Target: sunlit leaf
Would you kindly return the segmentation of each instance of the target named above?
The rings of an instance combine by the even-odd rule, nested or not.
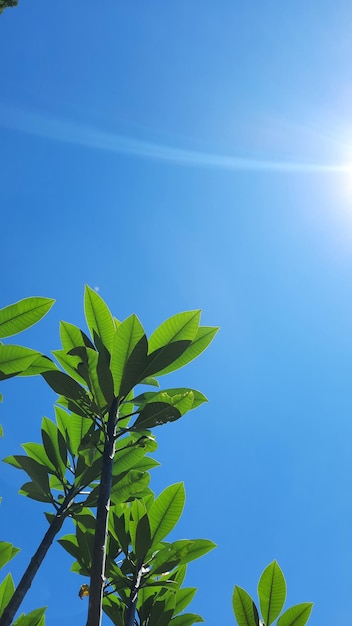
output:
[[[156,546],[172,530],[177,523],[183,511],[185,500],[185,492],[183,483],[177,483],[166,488],[156,499],[153,503],[150,509],[149,514],[152,538],[152,545]]]
[[[111,354],[112,347],[112,343],[115,332],[115,324],[109,308],[99,294],[88,286],[85,287],[84,306],[87,325],[90,331],[93,341],[95,341],[95,334],[97,334],[106,348]]]
[[[5,565],[19,552],[19,548],[17,548],[12,544],[7,542],[1,541],[0,544],[0,568],[1,568]]]
[[[19,333],[35,324],[43,317],[44,317],[53,305],[56,300],[42,297],[29,297],[7,306],[0,310],[0,338],[8,337]]]
[[[313,607],[313,603],[303,603],[294,606],[285,611],[280,617],[277,622],[277,626],[304,626],[308,621]]]
[[[266,626],[270,626],[280,613],[284,605],[286,597],[286,584],[284,576],[277,562],[274,561],[266,567],[261,576],[258,585],[258,593],[262,617]]]
[[[6,378],[17,375],[23,372],[41,355],[36,351],[22,346],[12,345],[0,345],[0,380],[6,379]]]
[[[243,589],[241,587],[235,586],[232,599],[234,612],[238,625],[239,626],[259,626],[259,617],[257,608],[255,604],[249,594]]]

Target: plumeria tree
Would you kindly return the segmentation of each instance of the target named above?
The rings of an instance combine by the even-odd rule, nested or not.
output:
[[[88,578],[78,591],[81,598],[88,597],[87,626],[100,626],[103,611],[116,626],[187,626],[204,620],[199,615],[185,612],[197,589],[182,586],[189,562],[202,556],[215,547],[211,541],[197,538],[169,541],[168,537],[182,514],[186,493],[182,483],[171,485],[156,497],[150,488],[150,472],[158,463],[149,455],[156,450],[155,428],[177,420],[206,401],[202,392],[187,388],[160,388],[160,378],[186,365],[201,354],[214,338],[218,328],[200,325],[200,310],[184,312],[165,320],[148,339],[139,318],[134,314],[121,322],[114,317],[105,302],[93,289],[86,287],[84,301],[85,315],[89,334],[72,324],[60,322],[61,348],[48,356],[25,347],[11,344],[0,344],[0,380],[19,375],[25,376],[40,375],[58,396],[54,409],[55,421],[46,418],[42,420],[41,443],[23,443],[24,454],[6,457],[5,462],[26,472],[29,479],[21,488],[21,494],[51,506],[47,513],[48,529],[17,586],[9,573],[0,586],[0,626],[38,626],[44,624],[45,607],[16,618],[19,608],[47,552],[68,518],[73,521],[75,531],[60,537],[59,543],[74,559],[72,570]],[[263,618],[261,622],[254,603],[245,591],[235,586],[233,602],[238,626],[269,626],[282,610],[283,576],[275,561],[263,573],[258,589]],[[37,322],[51,307],[54,301],[43,298],[28,298],[0,310],[0,337],[9,337]],[[283,614],[279,619],[278,626],[304,626],[309,616],[311,605],[299,605]],[[14,557],[18,549],[4,541],[0,543],[0,567]]]

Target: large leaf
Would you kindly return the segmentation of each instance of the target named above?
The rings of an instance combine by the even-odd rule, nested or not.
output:
[[[57,402],[64,406],[68,406],[69,409],[86,417],[91,417],[99,410],[91,400],[84,388],[80,385],[72,378],[66,374],[60,371],[51,371],[41,374],[51,388],[58,394],[61,395]]]
[[[284,605],[286,597],[286,584],[284,576],[276,560],[274,561],[266,567],[261,576],[258,585],[258,593],[262,617],[266,626],[270,626],[280,613]]]
[[[79,383],[85,386],[87,381],[80,375],[78,371],[78,367],[81,362],[81,358],[77,355],[70,354],[64,350],[55,350],[51,352],[55,357],[60,365],[71,378],[73,378]]]
[[[7,337],[17,334],[30,327],[40,320],[50,309],[56,300],[42,297],[30,297],[21,300],[0,310],[0,338]]]
[[[122,601],[115,595],[111,594],[103,598],[103,603],[102,607],[104,612],[108,615],[112,622],[116,626],[125,626],[124,613],[125,608]]]
[[[313,607],[313,603],[302,603],[294,606],[285,611],[277,621],[277,626],[303,626],[307,623],[311,613]]]
[[[197,539],[195,540],[179,540],[167,545],[159,551],[151,563],[152,571],[151,570],[152,575],[159,574],[171,570],[177,566],[186,564],[204,555],[217,546],[209,540]]]
[[[149,517],[151,529],[152,541],[152,545],[155,546],[166,537],[169,532],[175,527],[183,511],[185,500],[185,492],[183,483],[177,483],[168,487],[156,498],[151,507],[149,513]]]
[[[147,351],[147,339],[143,328],[137,316],[132,315],[119,325],[114,335],[110,368],[113,376],[115,397],[125,397],[136,384],[142,379],[142,375],[146,365]]]
[[[9,377],[17,375],[23,372],[41,355],[36,351],[22,346],[12,345],[0,345],[0,380],[3,380]]]
[[[239,626],[259,626],[259,617],[257,608],[255,604],[249,594],[243,589],[241,587],[235,586],[232,600],[233,604],[233,608],[238,625]]]
[[[109,308],[99,294],[88,286],[85,287],[84,306],[87,324],[94,342],[95,342],[96,334],[111,354],[113,338],[115,333],[115,324]]]
[[[9,602],[13,594],[15,589],[13,580],[10,572],[1,583],[0,586],[0,618],[3,613]]]
[[[207,348],[214,338],[220,327],[214,327],[200,326],[194,338],[191,343],[179,357],[171,364],[160,371],[158,371],[158,375],[164,375],[179,369],[195,359]]]
[[[137,559],[143,562],[148,551],[151,545],[151,531],[149,519],[146,512],[139,520],[137,525],[135,537],[135,543],[134,548],[135,554]]]
[[[0,544],[0,568],[1,568],[5,565],[19,552],[19,548],[17,548],[12,544],[8,542],[1,541]]]
[[[80,357],[80,363],[77,368],[79,373],[85,380],[90,390],[99,409],[103,412],[106,406],[106,401],[103,393],[100,387],[100,384],[98,376],[98,363],[99,355],[97,351],[90,348],[82,347],[78,347],[71,350],[69,354]]]

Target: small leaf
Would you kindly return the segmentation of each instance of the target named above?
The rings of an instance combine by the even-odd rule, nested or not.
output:
[[[134,386],[141,380],[143,372],[145,368],[147,353],[147,341],[144,330],[137,316],[132,315],[119,325],[114,335],[110,368],[113,376],[115,396],[125,397]]]
[[[302,603],[294,606],[285,611],[277,621],[277,626],[304,626],[308,621],[313,607],[313,603]]]
[[[251,597],[249,595],[245,590],[235,585],[233,596],[233,608],[238,625],[239,626],[259,626],[259,617],[257,608]]]
[[[193,599],[197,591],[197,588],[183,588],[176,591],[175,595],[176,601],[175,610],[175,614],[179,613],[185,609],[189,605]]]
[[[44,317],[53,305],[56,300],[42,297],[30,297],[21,300],[0,310],[0,338],[8,337],[19,333],[35,324],[43,317]]]
[[[204,622],[204,620],[200,615],[196,614],[186,613],[187,614],[180,615],[175,617],[171,619],[170,624],[170,626],[192,626],[192,624],[200,622]]]
[[[258,593],[262,617],[266,626],[270,626],[280,613],[284,605],[286,597],[286,584],[284,576],[277,562],[275,560],[267,566],[263,572],[258,583]]]
[[[13,626],[44,626],[45,620],[44,614],[47,607],[42,607],[44,608],[36,609],[28,614],[22,614],[13,624]]]
[[[1,568],[5,565],[19,552],[19,548],[14,547],[13,544],[7,542],[1,541],[0,544],[0,568]]]
[[[194,338],[189,346],[173,363],[158,372],[158,375],[164,375],[174,371],[183,367],[187,364],[195,359],[207,348],[214,338],[220,327],[212,327],[200,326]]]

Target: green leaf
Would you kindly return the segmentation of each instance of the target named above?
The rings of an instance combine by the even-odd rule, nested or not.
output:
[[[284,576],[277,562],[275,560],[266,567],[261,576],[258,585],[258,593],[262,617],[266,626],[270,626],[280,613],[284,605],[286,597],[286,584]]]
[[[138,560],[144,561],[146,555],[151,545],[151,531],[149,519],[147,512],[139,519],[136,530],[134,551],[136,556]]]
[[[65,371],[70,377],[74,379],[80,384],[86,386],[86,380],[78,373],[78,367],[82,361],[78,355],[74,356],[72,354],[68,354],[65,350],[55,350],[51,352]]]
[[[19,333],[35,324],[43,317],[44,317],[53,305],[56,300],[40,297],[30,297],[21,300],[0,310],[0,338],[8,337]]]
[[[199,326],[200,314],[200,310],[178,313],[165,321],[154,331],[149,340],[149,349],[148,354],[147,367],[143,377],[153,376],[162,372],[176,362],[190,345],[196,334]]]
[[[95,334],[99,337],[106,348],[111,354],[113,338],[115,333],[115,324],[109,308],[99,294],[88,286],[85,287],[84,306],[87,325],[90,331],[93,340],[95,343]]]
[[[19,548],[17,548],[12,544],[7,542],[1,541],[0,544],[0,568],[1,568],[5,565],[19,552]]]
[[[37,609],[28,614],[27,615],[23,614],[14,622],[13,626],[44,626],[45,620],[44,614],[47,607],[42,607],[44,608]]]
[[[197,588],[183,588],[177,590],[175,596],[176,601],[175,610],[175,614],[179,613],[185,609],[189,605],[193,599],[197,591]]]
[[[146,364],[147,350],[147,339],[143,328],[137,316],[132,315],[120,324],[115,333],[113,342],[111,362],[110,366],[114,382],[114,390],[115,396],[125,397],[128,393],[141,379]]]
[[[111,620],[115,626],[125,626],[124,613],[125,608],[122,601],[115,595],[111,595],[103,597],[103,610]]]
[[[0,618],[3,613],[9,602],[13,594],[15,589],[13,580],[10,572],[1,583],[0,586]]]
[[[238,624],[238,626],[259,626],[259,617],[257,608],[255,604],[249,594],[243,589],[237,586],[235,586],[232,600],[234,613]]]
[[[45,493],[50,495],[49,482],[47,472],[48,474],[48,469],[33,459],[22,455],[16,455],[12,456],[9,456],[2,460],[7,463],[17,468],[22,469],[26,472],[33,482],[35,482],[41,489]]]
[[[60,336],[63,348],[67,352],[76,347],[88,347],[94,349],[94,346],[90,340],[84,332],[76,326],[67,322],[61,321],[60,324]]]
[[[166,536],[176,525],[183,511],[185,500],[185,492],[183,483],[177,483],[170,486],[163,491],[152,504],[149,513],[149,517],[151,529],[152,541],[152,545],[155,546],[166,537]]]
[[[82,347],[78,347],[71,350],[70,353],[74,356],[79,356],[81,362],[78,368],[79,373],[85,378],[87,384],[101,413],[105,412],[106,406],[106,400],[100,386],[98,375],[98,363],[99,355],[97,351],[90,348]]]
[[[192,626],[192,624],[200,622],[204,622],[204,620],[200,615],[196,614],[186,613],[187,614],[180,615],[175,617],[171,619],[170,624],[170,626]]]
[[[55,406],[55,411],[56,419],[63,436],[67,435],[67,441],[72,455],[77,457],[79,447],[83,439],[91,427],[91,423],[89,421],[74,413],[68,414],[65,410],[60,407]]]
[[[302,603],[294,606],[285,611],[277,621],[277,626],[303,626],[307,623],[311,613],[313,607],[313,603]]]
[[[142,407],[149,402],[158,399],[162,399],[163,396],[159,394],[166,394],[170,398],[192,392],[193,396],[193,400],[192,409],[194,409],[201,405],[202,403],[207,402],[206,396],[200,392],[196,390],[187,388],[172,388],[170,389],[166,389],[162,391],[152,392],[146,392],[136,396],[133,400],[133,405]]]
[[[159,574],[171,570],[177,566],[186,564],[204,555],[208,552],[216,547],[214,543],[208,540],[197,539],[195,540],[179,540],[167,545],[158,552],[151,562],[151,575]]]
[[[0,380],[3,380],[9,377],[18,375],[23,372],[41,355],[36,351],[22,346],[12,345],[0,345]]]
[[[183,340],[193,340],[198,330],[201,310],[195,310],[177,314],[169,318],[165,321],[154,331],[149,339],[149,352],[151,353],[160,348],[164,348],[170,343]]]
[[[54,370],[58,370],[56,364],[48,357],[44,355],[39,355],[24,371],[19,374],[21,376],[34,376],[42,374],[44,372]]]
[[[58,428],[52,421],[45,417],[42,419],[42,427],[41,431],[44,448],[49,459],[56,469],[56,474],[61,478],[63,478],[66,472],[67,456],[67,450],[64,438]]]
[[[58,400],[59,404],[64,404],[65,398],[68,400],[67,404],[69,409],[73,410],[77,413],[82,412],[83,417],[92,417],[97,410],[97,408],[91,400],[85,390],[72,378],[63,372],[57,371],[51,371],[41,374],[48,384],[57,394],[61,394]]]
[[[141,384],[158,387],[160,386],[158,380],[150,376],[149,376],[140,381],[140,385]]]
[[[32,499],[36,501],[48,503],[53,503],[53,499],[52,495],[48,493],[48,491],[42,489],[37,483],[32,482],[24,483],[19,491],[19,494],[23,495]]]
[[[194,401],[193,391],[185,391],[187,392],[176,395],[170,396],[165,392],[159,392],[154,396],[154,400],[143,407],[134,423],[132,428],[144,429],[153,427],[177,420],[193,407]]]
[[[28,456],[36,461],[45,467],[51,474],[55,473],[56,469],[55,465],[50,461],[46,453],[43,445],[35,442],[30,442],[22,445]]]
[[[214,327],[200,326],[194,338],[191,343],[181,355],[171,364],[158,372],[158,375],[164,375],[181,368],[196,358],[207,348],[214,338],[220,327]]]

